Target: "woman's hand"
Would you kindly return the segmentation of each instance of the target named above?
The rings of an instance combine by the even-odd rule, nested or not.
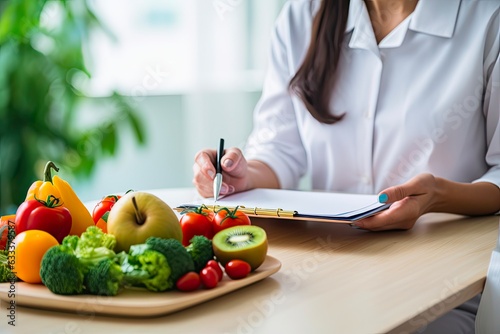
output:
[[[225,152],[221,160],[221,165],[223,173],[223,181],[219,195],[225,195],[249,189],[249,181],[248,164],[240,149],[236,148],[228,148]],[[213,197],[213,181],[216,171],[214,164],[216,157],[216,150],[206,149],[197,153],[195,157],[195,162],[193,168],[194,176],[193,183],[200,194],[205,197]]]
[[[438,191],[436,178],[430,174],[420,174],[403,184],[385,189],[380,193],[379,198],[381,202],[393,203],[390,208],[374,216],[369,217],[353,224],[361,228],[374,231],[384,230],[405,229],[411,229],[420,216],[430,211],[436,200],[436,195]]]
[[[378,214],[355,223],[355,226],[373,231],[395,229],[411,229],[420,216],[429,212],[441,212],[471,216],[490,215],[500,211],[500,187],[493,183],[484,181],[480,182],[466,183],[455,182],[428,174],[420,174],[401,185],[388,188],[381,192],[379,196],[379,201],[392,203],[390,208]]]
[[[273,170],[266,164],[260,161],[254,160],[247,161],[239,148],[228,148],[225,152],[221,160],[221,164],[223,177],[223,182],[221,188],[220,195],[226,195],[255,188],[279,188],[279,182],[277,177]],[[216,158],[216,151],[207,149],[198,152],[195,157],[195,162],[193,167],[194,175],[193,183],[200,194],[205,197],[213,197],[213,181],[216,171],[214,165]]]

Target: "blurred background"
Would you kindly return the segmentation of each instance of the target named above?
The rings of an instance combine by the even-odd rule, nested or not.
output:
[[[13,213],[22,201],[31,182],[43,178],[44,163],[52,159],[60,169],[59,175],[70,183],[83,201],[95,200],[109,194],[134,190],[192,186],[192,166],[195,153],[205,147],[217,147],[219,137],[224,137],[228,146],[243,146],[252,125],[252,112],[259,97],[267,64],[270,36],[274,22],[285,1],[281,0],[57,0],[0,0],[0,130],[1,214]]]

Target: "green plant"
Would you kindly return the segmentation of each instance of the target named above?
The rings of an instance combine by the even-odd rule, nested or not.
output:
[[[82,78],[90,78],[91,73],[86,66],[82,47],[86,45],[90,32],[94,29],[105,29],[85,0],[62,0],[58,1],[40,0],[10,0],[0,2],[0,173],[1,179],[0,214],[11,213],[23,201],[30,184],[39,177],[41,167],[47,160],[57,161],[59,166],[78,177],[89,177],[100,159],[114,155],[119,141],[118,131],[125,125],[130,125],[137,141],[142,144],[144,140],[142,125],[133,107],[121,96],[114,92],[108,101],[114,105],[100,116],[99,120],[85,128],[78,126],[80,105],[87,98],[76,82]],[[57,13],[50,20],[50,28],[43,24],[42,20],[48,8]]]

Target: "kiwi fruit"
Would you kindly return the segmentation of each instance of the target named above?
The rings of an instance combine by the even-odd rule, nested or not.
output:
[[[266,232],[263,228],[253,225],[242,225],[227,228],[219,232],[213,237],[212,242],[214,253],[218,261],[224,266],[230,261],[236,259],[243,260],[250,264],[252,272],[253,271],[258,268],[265,260],[267,253],[268,245]]]

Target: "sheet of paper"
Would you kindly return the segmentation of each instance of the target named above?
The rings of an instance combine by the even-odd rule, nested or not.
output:
[[[267,189],[254,189],[252,190],[227,196],[217,201],[217,205],[232,207],[239,205],[243,205],[246,207],[255,207],[269,209],[275,209],[279,208],[284,210],[295,211],[302,215],[321,216],[333,216],[340,217],[352,215],[353,211],[362,212],[384,206],[378,202],[378,195],[367,195],[319,192]],[[206,199],[200,202],[209,205],[213,204],[213,199]]]

